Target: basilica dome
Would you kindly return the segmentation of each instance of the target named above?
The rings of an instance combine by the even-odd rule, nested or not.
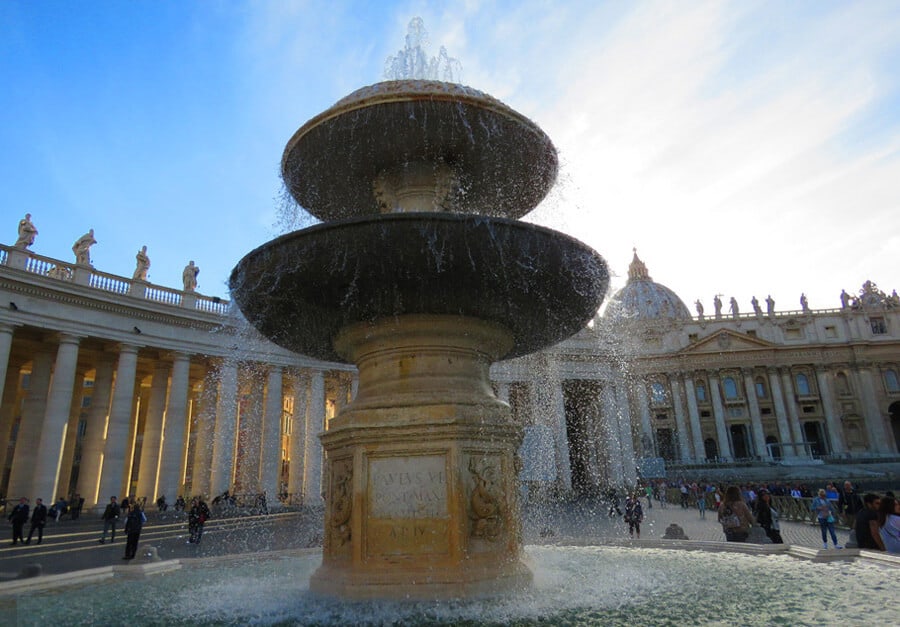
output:
[[[684,303],[672,290],[652,280],[643,261],[640,260],[635,249],[633,260],[629,266],[627,284],[613,295],[604,313],[605,319],[620,320],[656,320],[661,319],[690,320],[692,316]]]

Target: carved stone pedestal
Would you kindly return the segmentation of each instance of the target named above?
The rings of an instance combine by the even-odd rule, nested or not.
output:
[[[520,562],[520,536],[518,524],[516,453],[523,431],[512,423],[509,407],[494,397],[488,378],[489,364],[507,352],[513,341],[507,331],[495,325],[466,317],[414,315],[346,327],[334,342],[339,352],[359,366],[358,396],[330,425],[322,440],[327,455],[326,510],[323,564],[310,580],[311,591],[348,598],[448,598],[486,594],[529,585],[532,573]]]

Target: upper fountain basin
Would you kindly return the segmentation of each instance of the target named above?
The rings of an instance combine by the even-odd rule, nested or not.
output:
[[[606,263],[593,249],[568,236],[549,229],[508,219],[441,213],[402,213],[356,218],[322,224],[285,235],[250,252],[238,264],[230,276],[231,294],[250,323],[276,344],[305,355],[331,361],[345,361],[333,348],[333,338],[346,325],[408,314],[440,314],[468,316],[500,324],[513,334],[513,347],[504,359],[527,354],[554,344],[576,333],[596,314],[609,282]]]
[[[557,153],[550,139],[535,123],[489,95],[458,84],[424,80],[385,81],[355,91],[302,126],[287,143],[282,160],[282,177],[295,200],[313,215],[325,221],[364,215],[402,211],[440,211],[517,218],[527,214],[544,198],[555,181],[558,167]],[[415,208],[392,201],[398,195],[396,187],[408,184],[413,187],[432,186],[434,201],[417,199]]]

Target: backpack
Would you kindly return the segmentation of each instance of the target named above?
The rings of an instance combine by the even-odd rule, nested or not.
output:
[[[733,530],[741,527],[741,521],[739,517],[731,508],[732,507],[726,505],[722,510],[720,520],[720,522],[724,530]]]

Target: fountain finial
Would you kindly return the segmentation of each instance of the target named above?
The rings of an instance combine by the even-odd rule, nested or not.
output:
[[[425,50],[425,46],[428,42],[428,35],[421,17],[415,17],[410,20],[404,49],[398,51],[396,55],[389,56],[386,61],[384,75],[387,80],[435,80],[454,83],[459,81],[461,77],[461,65],[458,60],[449,56],[445,47],[441,46],[438,56],[429,59]]]

